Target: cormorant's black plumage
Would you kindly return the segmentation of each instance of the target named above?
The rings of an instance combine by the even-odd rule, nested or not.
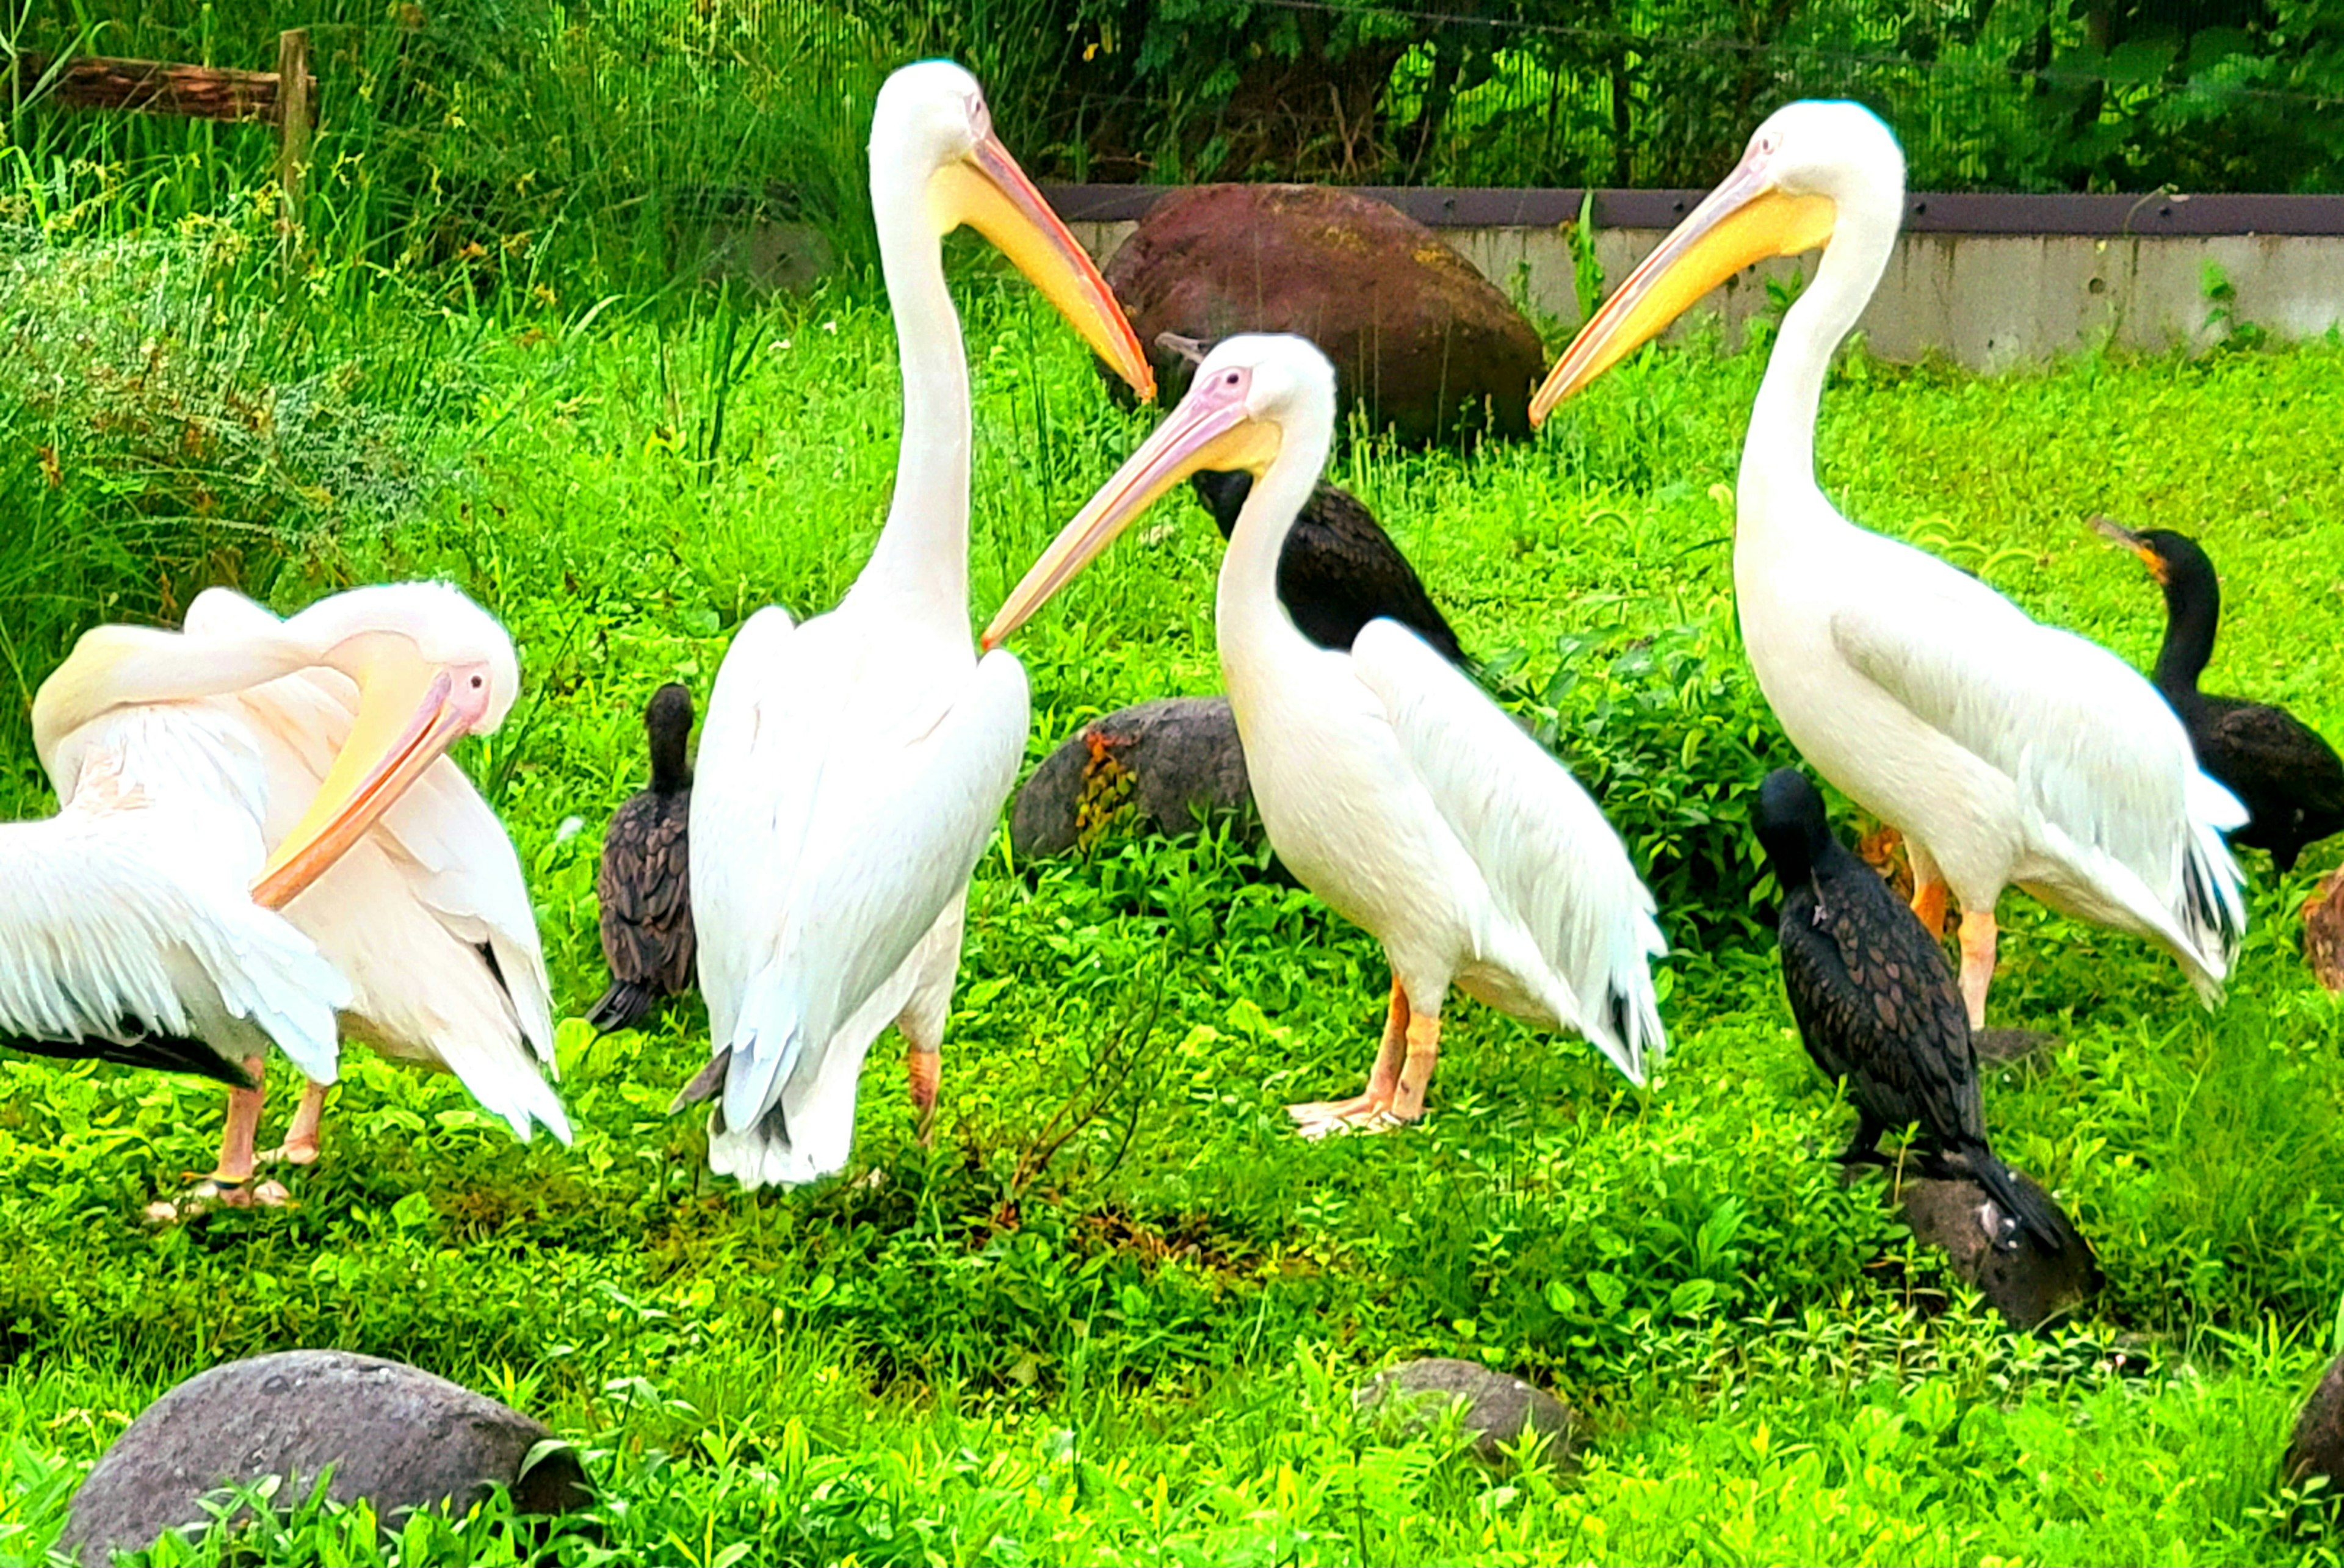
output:
[[[2052,1252],[2062,1249],[2068,1229],[2055,1208],[2018,1182],[1992,1152],[1985,1129],[1966,1011],[1941,948],[1890,885],[1831,835],[1819,794],[1803,774],[1782,768],[1761,785],[1757,830],[1783,893],[1777,928],[1786,991],[1808,1052],[1827,1077],[1843,1082],[1858,1115],[1857,1130],[1844,1160],[1874,1158],[1877,1138],[1887,1130],[1916,1124],[1924,1164],[1974,1178],[2006,1212]]]
[[[654,694],[644,714],[652,761],[651,787],[629,798],[613,815],[605,836],[596,881],[601,945],[613,982],[588,1016],[599,1033],[634,1027],[647,1017],[659,998],[686,991],[693,982],[694,942],[690,895],[688,839],[691,778],[684,746],[693,720],[692,699],[684,686],[668,683]]]
[[[2169,620],[2152,680],[2189,733],[2200,767],[2229,789],[2251,814],[2247,825],[2229,835],[2232,842],[2266,849],[2281,875],[2291,871],[2303,847],[2344,829],[2344,762],[2319,734],[2281,707],[2202,693],[2197,683],[2212,653],[2221,610],[2218,579],[2205,551],[2188,537],[2164,529],[2135,532],[2101,519],[2102,531],[2133,547],[2161,582]]]
[[[1466,660],[1455,634],[1427,592],[1413,568],[1366,507],[1346,491],[1321,482],[1313,491],[1282,545],[1276,579],[1278,595],[1300,632],[1321,647],[1348,652],[1359,630],[1370,620],[1388,617],[1407,625],[1444,658],[1461,665]],[[1253,481],[1248,472],[1207,470],[1194,474],[1191,484],[1225,537],[1229,538]]]

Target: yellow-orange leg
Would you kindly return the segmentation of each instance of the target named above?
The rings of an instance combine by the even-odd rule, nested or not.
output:
[[[1366,1088],[1360,1094],[1346,1100],[1294,1104],[1286,1108],[1303,1137],[1316,1138],[1332,1132],[1366,1126],[1382,1118],[1399,1090],[1402,1054],[1410,1028],[1410,1015],[1404,989],[1395,974],[1392,983],[1386,1026]]]
[[[914,1113],[916,1136],[921,1147],[931,1147],[934,1122],[941,1079],[941,1052],[913,1047],[907,1050],[906,1062],[910,1101]]]
[[[1996,962],[1996,923],[1991,908],[1981,911],[1964,910],[1960,924],[1961,970],[1960,987],[1973,1030],[1985,1027],[1985,1001]]]
[[[1929,880],[1917,885],[1912,903],[1913,911],[1934,939],[1942,937],[1947,908],[1948,895],[1947,885],[1941,880]]]
[[[281,1147],[259,1157],[261,1160],[306,1166],[316,1162],[320,1153],[319,1134],[328,1086],[308,1080]]]
[[[1427,1091],[1437,1062],[1440,1027],[1438,1016],[1412,1015],[1408,1027],[1405,1064],[1400,1074],[1399,1090],[1387,1113],[1399,1122],[1414,1122],[1422,1117]]]

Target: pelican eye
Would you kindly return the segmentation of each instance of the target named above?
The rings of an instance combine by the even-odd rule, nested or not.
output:
[[[485,683],[482,674],[475,673],[470,679],[470,684],[472,689],[477,690],[482,688]]]

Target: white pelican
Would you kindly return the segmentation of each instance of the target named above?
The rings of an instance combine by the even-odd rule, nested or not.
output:
[[[1828,503],[1814,477],[1813,430],[1830,355],[1856,321],[1893,252],[1904,206],[1904,157],[1887,126],[1853,102],[1798,102],[1777,111],[1755,132],[1740,164],[1632,274],[1583,329],[1531,402],[1533,421],[1662,329],[1712,288],[1755,260],[1824,248],[1814,278],[1784,318],[1752,413],[1739,470],[1734,572],[1743,637],[1762,688],[1793,744],[1824,776],[1906,838],[1915,879],[1915,905],[1932,930],[1942,929],[1947,887],[1961,905],[1961,987],[1972,1026],[1981,1027],[1995,961],[1996,899],[2013,883],[2056,909],[2143,936],[2173,954],[2209,1006],[2216,1000],[2244,923],[2237,870],[2220,835],[2246,820],[2238,803],[2195,765],[2187,733],[2151,685],[2114,654],[2073,633],[2039,624],[1985,584],[1921,551],[1852,525]]]
[[[1302,884],[1382,942],[1394,973],[1386,1029],[1365,1091],[1351,1099],[1288,1108],[1306,1135],[1417,1119],[1437,1057],[1440,1012],[1451,982],[1489,1005],[1541,1027],[1576,1028],[1637,1084],[1664,1047],[1649,959],[1663,950],[1650,897],[1617,835],[1571,774],[1415,632],[1387,617],[1367,622],[1347,652],[1318,647],[1300,632],[1277,596],[1279,554],[1325,464],[1335,427],[1335,373],[1320,351],[1298,337],[1239,336],[1222,342],[1200,364],[1187,396],[1037,560],[984,633],[988,649],[1015,629],[1167,490],[1197,470],[1244,470],[1255,475],[1219,571],[1216,636],[1252,789],[1273,848]]]
[[[526,1142],[540,1124],[568,1144],[572,1129],[547,1077],[555,1071],[551,986],[519,855],[494,813],[446,751],[460,734],[493,733],[519,695],[519,663],[504,629],[460,592],[443,583],[418,582],[355,589],[328,599],[281,622],[262,606],[225,588],[207,591],[191,602],[185,624],[189,636],[258,639],[276,628],[344,649],[342,656],[226,698],[247,716],[268,772],[272,869],[290,870],[312,824],[370,786],[355,758],[387,744],[405,757],[405,778],[368,833],[345,835],[334,859],[281,907],[354,987],[343,1028],[389,1057],[453,1073],[475,1099]],[[310,1080],[279,1154],[296,1164],[314,1161],[326,1084]]]
[[[504,866],[476,840],[482,806],[443,753],[460,734],[494,729],[517,691],[517,668],[500,628],[453,590],[417,583],[338,594],[283,622],[225,590],[199,596],[182,632],[109,625],[88,632],[35,696],[35,744],[63,804],[56,817],[0,829],[0,1043],[49,1056],[90,1057],[204,1074],[236,1085],[217,1180],[240,1184],[252,1176],[263,1044],[273,1039],[321,1094],[338,1072],[336,1011],[345,1011],[355,1032],[401,1043],[413,1014],[445,1011],[450,976],[428,964],[388,968],[412,943],[399,898],[463,911],[470,884],[520,878],[510,845],[488,816]],[[511,910],[456,917],[480,933],[448,944],[477,969],[485,941],[544,1013],[542,969],[524,897],[522,938],[502,930]],[[419,838],[425,848],[397,897],[369,877],[367,867]],[[314,1158],[315,1106],[306,1102],[287,1153]]]
[[[844,1168],[851,1147],[857,1075],[871,1041],[893,1020],[906,1039],[914,1103],[925,1138],[939,1077],[941,1036],[958,960],[967,881],[997,819],[1023,753],[1029,707],[1023,667],[1005,653],[977,661],[966,605],[970,402],[962,338],[942,268],[942,237],[966,222],[998,245],[1124,379],[1148,398],[1154,379],[1139,344],[1103,279],[995,137],[976,80],[954,64],[933,60],[896,71],[878,95],[870,145],[870,180],[884,276],[898,333],[904,400],[904,428],[891,511],[870,560],[846,598],[832,612],[795,626],[780,608],[762,609],[736,635],[714,684],[705,718],[690,817],[690,875],[701,983],[712,1022],[712,1063],[679,1095],[678,1107],[722,1092],[711,1121],[710,1166],[748,1186],[807,1182]]]

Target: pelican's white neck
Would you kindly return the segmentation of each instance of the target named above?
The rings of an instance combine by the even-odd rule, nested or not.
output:
[[[887,521],[851,595],[910,598],[927,612],[950,613],[965,624],[967,612],[968,496],[971,438],[970,392],[961,327],[945,282],[941,248],[927,206],[927,168],[890,156],[874,134],[871,181],[884,277],[898,339],[904,404],[896,476]]]
[[[1814,472],[1814,435],[1822,389],[1833,354],[1862,315],[1893,253],[1900,222],[1903,195],[1901,181],[1891,189],[1874,186],[1856,189],[1839,200],[1832,239],[1824,249],[1813,281],[1786,313],[1753,409],[1744,445],[1738,488],[1744,527],[1758,511],[1777,518],[1813,510],[1767,504],[1817,489]]]
[[[1235,522],[1218,576],[1216,610],[1217,637],[1226,674],[1238,675],[1249,659],[1289,642],[1299,648],[1309,646],[1277,596],[1277,573],[1284,544],[1321,475],[1331,447],[1331,408],[1324,419],[1290,419],[1283,424],[1280,450],[1254,484]]]

